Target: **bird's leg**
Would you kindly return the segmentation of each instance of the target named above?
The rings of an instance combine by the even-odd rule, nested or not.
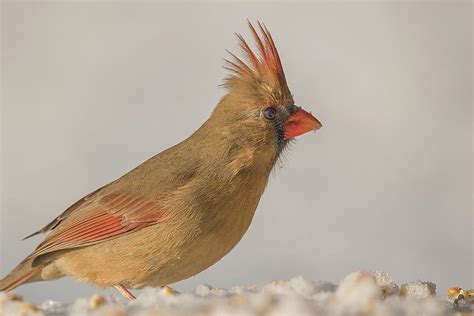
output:
[[[121,293],[124,297],[130,301],[132,301],[136,299],[136,298],[130,291],[126,289],[123,285],[119,284],[120,285],[115,285],[114,288]]]

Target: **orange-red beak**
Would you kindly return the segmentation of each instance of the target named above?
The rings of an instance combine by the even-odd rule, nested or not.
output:
[[[316,130],[322,127],[322,125],[319,120],[312,115],[312,114],[307,112],[301,108],[299,108],[289,116],[283,128],[284,132],[284,139],[287,140],[313,130]]]

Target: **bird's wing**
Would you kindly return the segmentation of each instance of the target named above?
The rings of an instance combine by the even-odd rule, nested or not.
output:
[[[72,211],[67,210],[51,223],[44,228],[51,232],[46,238],[35,250],[30,257],[37,257],[51,252],[90,245],[130,232],[138,230],[157,223],[164,220],[167,215],[159,205],[157,200],[153,200],[144,196],[121,192],[113,192],[103,195],[97,191],[79,201]]]

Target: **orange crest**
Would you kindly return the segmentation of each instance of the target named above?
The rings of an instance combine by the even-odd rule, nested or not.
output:
[[[236,33],[240,47],[245,57],[246,62],[229,51],[226,51],[232,56],[232,60],[224,59],[227,64],[224,68],[233,73],[225,79],[224,86],[231,90],[236,86],[241,87],[241,83],[250,84],[257,93],[262,95],[265,99],[269,98],[276,101],[293,102],[291,94],[287,85],[285,76],[277,48],[270,33],[264,24],[257,22],[261,34],[260,36],[249,20],[248,24],[257,46],[257,54],[253,51],[244,39],[242,35]]]

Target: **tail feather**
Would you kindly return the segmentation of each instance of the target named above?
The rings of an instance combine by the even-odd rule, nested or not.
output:
[[[22,262],[14,269],[4,278],[0,282],[0,291],[10,291],[19,286],[30,281],[33,281],[34,277],[42,270],[41,266],[32,267],[31,262],[32,264],[32,259],[27,259]]]

